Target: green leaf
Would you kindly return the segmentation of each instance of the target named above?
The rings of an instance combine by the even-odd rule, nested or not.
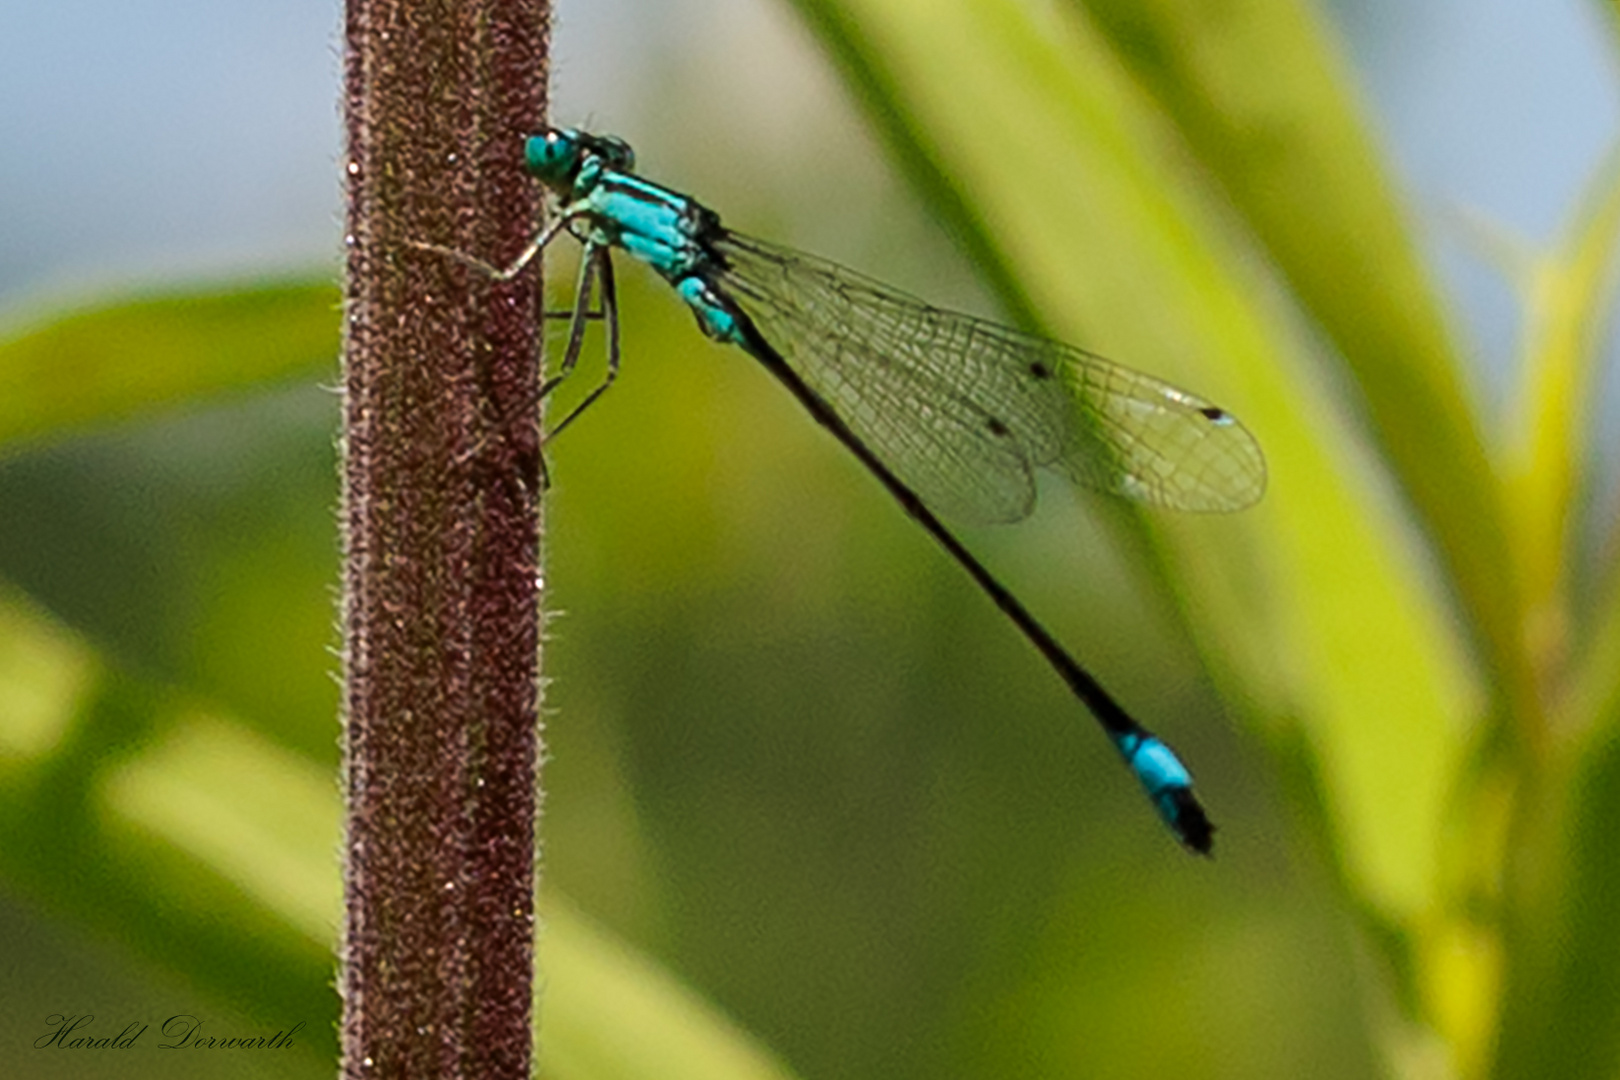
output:
[[[28,668],[0,661],[0,873],[12,889],[43,910],[112,939],[201,993],[269,1023],[309,1021],[305,1045],[330,1058],[335,1052],[330,939],[314,940],[296,931],[293,918],[245,890],[239,874],[214,868],[191,847],[164,836],[161,817],[145,812],[155,807],[179,808],[188,792],[187,771],[163,756],[188,730],[183,719],[194,707],[167,690],[115,669],[82,639],[8,590],[0,595],[0,658],[28,658]],[[268,772],[215,772],[212,786],[256,790],[278,781],[275,755],[248,754],[245,765]],[[256,858],[239,834],[231,866],[237,871]],[[324,875],[333,876],[331,836],[319,834],[314,841],[326,843]],[[296,873],[275,884],[299,889],[311,880]],[[191,801],[192,808],[231,805],[229,794],[210,802]],[[241,754],[210,762],[233,769],[245,763]],[[328,799],[335,799],[331,783],[321,784]]]
[[[1620,930],[1613,917],[1613,899],[1620,887],[1620,845],[1614,844],[1614,824],[1620,812],[1620,743],[1614,716],[1600,725],[1606,734],[1586,755],[1572,761],[1568,778],[1571,830],[1554,868],[1542,865],[1551,900],[1534,925],[1519,927],[1509,990],[1504,1006],[1495,1076],[1510,1080],[1556,1076],[1563,1080],[1607,1080],[1620,1071]]]
[[[678,1080],[787,1080],[793,1075],[751,1036],[649,957],[639,953],[575,910],[567,901],[552,893],[542,903],[543,926],[539,938],[539,962],[545,981],[540,1007],[540,1054],[546,1075],[562,1080],[634,1080],[639,1077]]]
[[[296,282],[229,289],[204,289],[122,302],[59,316],[0,339],[0,444],[12,444],[94,424],[100,424],[222,392],[334,372],[339,345],[340,297],[334,284]]]
[[[1575,672],[1564,711],[1573,730],[1584,737],[1570,751],[1578,756],[1586,752],[1590,743],[1597,743],[1610,736],[1609,727],[1620,720],[1620,589],[1612,576],[1606,583],[1605,599],[1594,615],[1594,627],[1572,666]]]
[[[1359,388],[1377,447],[1439,550],[1494,678],[1504,681],[1509,698],[1531,700],[1530,676],[1519,647],[1520,605],[1513,576],[1500,571],[1510,561],[1501,503],[1471,400],[1433,288],[1420,261],[1378,147],[1360,114],[1350,70],[1310,5],[1288,0],[1235,0],[1217,5],[1192,0],[1072,0],[1091,15],[1139,84],[1158,104],[1282,273],[1299,304],[1313,316],[1337,347],[1334,353]]]
[[[1552,254],[1531,264],[1525,295],[1528,328],[1523,356],[1520,392],[1514,396],[1504,473],[1513,511],[1515,549],[1530,608],[1531,647],[1543,663],[1561,667],[1570,648],[1566,589],[1571,561],[1573,509],[1583,493],[1592,459],[1592,417],[1617,271],[1616,246],[1620,239],[1620,155],[1602,169],[1562,244]]]
[[[1620,1057],[1620,1040],[1593,1038],[1588,1033],[1612,1030],[1620,1016],[1620,984],[1612,975],[1620,943],[1613,921],[1599,915],[1616,885],[1613,824],[1620,787],[1615,723],[1620,717],[1620,616],[1613,573],[1595,575],[1606,597],[1595,605],[1590,628],[1573,626],[1574,553],[1578,548],[1577,514],[1593,461],[1591,407],[1605,347],[1620,235],[1620,157],[1613,157],[1601,171],[1560,246],[1547,256],[1529,260],[1521,277],[1528,315],[1520,393],[1514,397],[1505,477],[1513,499],[1515,549],[1531,605],[1524,637],[1549,685],[1562,687],[1550,738],[1522,756],[1522,847],[1535,855],[1516,859],[1508,895],[1514,902],[1506,922],[1509,965],[1500,1021],[1498,1076],[1611,1076]]]

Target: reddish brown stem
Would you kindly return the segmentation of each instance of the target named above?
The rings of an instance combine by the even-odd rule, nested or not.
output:
[[[348,1077],[466,1077],[526,1079],[531,1076],[538,680],[538,444],[532,405],[538,374],[540,299],[535,275],[497,284],[407,242],[422,239],[499,259],[521,248],[539,220],[537,195],[521,168],[522,136],[544,122],[547,0],[468,0],[446,5],[399,0],[350,0],[346,17],[347,230],[344,637],[347,775],[346,926],[339,986],[344,999],[343,1074]]]

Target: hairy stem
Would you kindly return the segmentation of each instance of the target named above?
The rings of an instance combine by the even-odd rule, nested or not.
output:
[[[538,196],[521,169],[522,135],[544,122],[548,0],[472,0],[440,5],[398,0],[350,0],[346,14],[347,276],[345,320],[345,572],[343,610],[346,726],[346,924],[339,987],[343,997],[343,1074],[348,1077],[475,1077],[526,1080],[531,1075],[539,638],[539,453],[535,411],[541,310],[537,271],[500,284],[409,242],[424,240],[498,258],[521,247],[539,220]]]

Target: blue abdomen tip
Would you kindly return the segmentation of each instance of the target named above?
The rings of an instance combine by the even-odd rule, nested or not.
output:
[[[1116,745],[1154,805],[1161,818],[1188,849],[1207,855],[1211,852],[1214,828],[1192,791],[1192,776],[1172,750],[1157,738],[1145,732],[1135,731],[1114,738]]]
[[[1119,750],[1150,796],[1157,797],[1159,793],[1171,788],[1191,788],[1192,776],[1175,754],[1160,740],[1145,733],[1131,733],[1115,739]]]

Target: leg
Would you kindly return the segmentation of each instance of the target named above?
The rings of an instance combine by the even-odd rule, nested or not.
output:
[[[554,313],[541,311],[543,319],[559,314],[571,316],[572,324],[569,346],[558,376],[542,381],[535,393],[526,397],[521,406],[505,416],[497,418],[490,432],[504,432],[508,425],[527,415],[532,418],[540,401],[556,387],[575,365],[582,347],[585,327],[589,320],[602,318],[602,311],[590,312],[592,277],[598,251],[606,262],[606,251],[599,246],[586,243],[574,307],[571,312]],[[495,280],[508,281],[514,278],[559,235],[572,217],[565,211],[532,241],[512,264],[502,269],[446,246],[410,240],[409,246],[446,255]],[[549,487],[549,473],[542,455],[537,464],[538,480],[542,491]],[[490,435],[486,435],[464,456],[469,460],[482,452]]]
[[[549,320],[572,320],[579,318],[594,321],[599,321],[604,317],[599,295],[593,309],[587,309],[582,313],[577,310],[577,305],[558,310],[548,310],[542,312],[543,318]]]
[[[608,309],[607,295],[611,286],[611,260],[606,247],[587,243],[582,253],[573,309],[565,313],[570,319],[568,344],[556,374],[543,379],[536,396],[536,403],[544,400],[572,373],[582,353],[586,328],[589,321],[602,318]],[[599,310],[594,314],[590,311],[593,288],[598,278],[604,279]],[[604,265],[607,269],[604,278]]]
[[[591,321],[603,318],[608,308],[606,299],[601,300],[597,311],[591,312],[591,297],[596,279],[606,273],[606,283],[601,294],[604,298],[611,287],[611,258],[607,248],[600,245],[587,243],[582,253],[574,303],[571,310],[558,312],[543,312],[543,317],[566,317],[570,319],[569,340],[556,374],[543,379],[524,411],[532,413],[575,369],[583,349],[586,325]],[[544,457],[544,448],[550,436],[543,433],[538,471],[542,491],[550,488],[549,468]],[[616,323],[613,334],[616,340]]]
[[[600,283],[600,309],[596,317],[606,321],[608,336],[607,370],[604,379],[546,435],[547,442],[554,438],[599,398],[613,384],[620,370],[620,332],[616,302],[616,288],[610,252],[605,246],[592,246],[586,252],[587,266],[596,265],[596,276]],[[549,393],[571,369],[573,362],[577,361],[578,347],[583,338],[585,320],[592,316],[583,312],[582,296],[576,300],[576,317],[572,327],[569,351],[558,374],[540,389],[541,398]],[[583,269],[580,287],[583,291],[589,286]]]
[[[529,408],[534,408],[552,393],[573,373],[583,351],[586,329],[590,321],[606,320],[609,334],[608,370],[605,379],[550,432],[542,435],[542,454],[539,469],[542,491],[550,486],[549,469],[543,455],[545,445],[604,392],[617,375],[619,364],[619,331],[611,252],[606,245],[587,243],[582,254],[574,304],[569,312],[547,313],[570,318],[569,339],[561,362],[555,374],[545,379],[539,386]],[[596,311],[591,310],[592,293],[598,289]]]
[[[514,262],[503,268],[494,265],[446,246],[418,241],[408,241],[409,246],[446,255],[499,281],[509,281],[516,277],[539,253],[547,247],[575,216],[564,210],[555,221],[534,238]]]

